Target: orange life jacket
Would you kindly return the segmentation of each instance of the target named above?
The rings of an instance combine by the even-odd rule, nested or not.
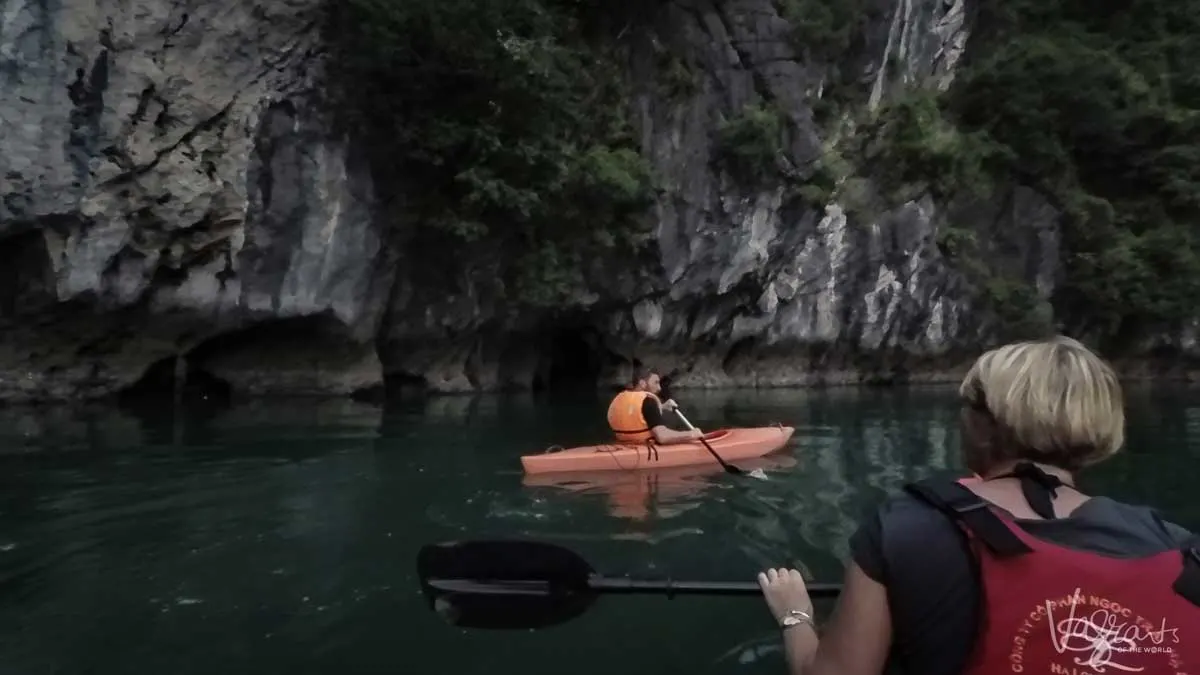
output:
[[[659,402],[657,397],[645,391],[627,390],[618,393],[610,404],[607,414],[608,424],[619,442],[638,443],[654,438],[642,413],[642,405],[647,397]]]

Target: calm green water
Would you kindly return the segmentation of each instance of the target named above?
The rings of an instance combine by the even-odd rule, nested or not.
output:
[[[467,632],[445,625],[422,604],[413,573],[414,553],[426,541],[487,536],[528,536],[570,545],[605,573],[748,580],[765,564],[798,564],[820,580],[836,582],[856,516],[905,481],[957,466],[955,401],[949,390],[846,390],[682,394],[688,418],[703,428],[785,422],[798,427],[785,456],[793,465],[769,467],[767,482],[721,474],[620,476],[589,486],[524,485],[517,455],[555,444],[582,444],[602,439],[605,399],[537,400],[530,397],[448,398],[382,407],[343,401],[257,403],[182,418],[109,409],[0,412],[0,673],[174,673],[410,673],[633,674],[781,672],[775,630],[759,599],[608,597],[575,622],[538,632]],[[1182,390],[1130,391],[1130,447],[1120,459],[1084,478],[1087,487],[1156,505],[1182,524],[1200,529],[1194,474],[1200,449],[1200,394]]]

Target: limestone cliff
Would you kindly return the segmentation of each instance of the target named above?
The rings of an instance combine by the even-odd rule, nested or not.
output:
[[[0,6],[0,195],[0,322],[0,398],[102,396],[133,384],[156,362],[196,349],[205,369],[241,389],[346,392],[380,382],[380,365],[372,343],[390,285],[385,242],[372,223],[373,182],[355,159],[346,138],[331,134],[319,111],[321,5],[316,1],[220,2],[159,1],[113,2],[6,0]],[[271,332],[238,340],[237,332],[265,325]]]
[[[892,200],[869,174],[841,177],[826,199],[796,196],[823,158],[856,140],[851,114],[818,124],[813,113],[830,86],[831,61],[796,53],[787,22],[770,0],[670,3],[652,30],[632,40],[629,66],[638,92],[630,102],[645,154],[668,183],[655,208],[657,260],[631,275],[614,274],[596,292],[561,310],[518,311],[477,290],[479,279],[457,279],[452,286],[414,271],[421,256],[380,217],[378,194],[404,186],[377,185],[356,137],[330,120],[321,0],[192,1],[188,0],[0,1],[0,399],[94,397],[178,375],[215,378],[243,392],[346,393],[379,386],[389,377],[445,391],[531,386],[571,374],[610,378],[621,374],[620,358],[635,357],[679,370],[678,385],[774,385],[937,376],[993,334],[994,317],[976,308],[970,279],[948,257],[939,234],[949,227],[974,231],[998,264],[1048,298],[1058,275],[1056,211],[1027,187],[1005,187],[986,197],[936,199],[927,191]],[[964,0],[889,0],[873,4],[854,49],[835,60],[860,92],[859,108],[879,106],[897,91],[949,87],[969,36]],[[743,110],[765,100],[787,118],[776,161],[788,184],[740,182],[718,158],[718,130]],[[692,79],[684,95],[663,87],[653,61],[665,49],[687,62]]]
[[[794,186],[810,180],[822,157],[856,141],[852,124],[816,120],[814,114],[834,70],[829,63],[796,53],[791,26],[771,0],[730,0],[666,4],[654,27],[629,41],[635,94],[631,102],[644,153],[667,183],[654,211],[657,264],[640,281],[618,276],[563,311],[549,329],[527,314],[515,320],[483,290],[487,279],[465,280],[460,292],[448,295],[436,288],[395,294],[381,357],[389,370],[414,375],[441,391],[528,385],[553,378],[562,360],[612,382],[626,372],[604,356],[646,361],[675,372],[677,386],[783,386],[826,382],[914,380],[941,377],[991,335],[995,318],[971,304],[978,293],[941,251],[938,234],[946,223],[969,224],[1015,278],[1032,282],[1043,299],[1053,291],[1057,266],[1057,213],[1031,190],[1014,185],[984,199],[960,199],[939,203],[923,192],[899,201],[876,194],[870,180],[858,180],[854,201],[874,206],[849,213],[837,191],[821,202],[797,195]],[[964,1],[902,0],[875,4],[855,52],[839,54],[840,70],[853,72],[851,87],[863,93],[849,109],[877,107],[895,91],[948,88],[969,35]],[[775,161],[788,181],[741,181],[721,158],[720,129],[748,109],[765,104],[784,114]],[[664,53],[684,65],[673,73],[660,67]],[[604,301],[614,288],[620,302]],[[663,84],[672,75],[688,82]]]

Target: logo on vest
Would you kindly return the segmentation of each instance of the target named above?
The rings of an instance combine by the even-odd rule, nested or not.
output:
[[[1068,663],[1050,663],[1048,670],[1039,669],[1030,672],[1047,672],[1056,675],[1105,675],[1109,673],[1134,673],[1144,670],[1145,654],[1161,654],[1176,671],[1183,666],[1182,660],[1170,645],[1180,643],[1176,628],[1167,626],[1164,618],[1156,620],[1139,615],[1128,607],[1103,596],[1084,595],[1078,587],[1072,595],[1056,599],[1048,599],[1029,613],[1014,635],[1009,660],[1011,672],[1020,674],[1026,670],[1025,651],[1031,641],[1044,639],[1033,635],[1035,630],[1048,630],[1050,642],[1054,649]],[[1045,621],[1046,628],[1039,627]]]

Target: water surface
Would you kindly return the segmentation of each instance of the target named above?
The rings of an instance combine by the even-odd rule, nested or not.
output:
[[[765,565],[795,564],[820,581],[837,581],[857,516],[907,481],[957,467],[957,409],[950,389],[932,388],[681,393],[688,417],[702,428],[782,422],[797,426],[796,436],[762,481],[728,476],[716,469],[620,474],[567,485],[523,477],[517,457],[553,445],[587,444],[604,438],[604,399],[509,396],[439,398],[382,406],[346,401],[262,401],[182,416],[109,407],[0,410],[0,674],[407,673],[634,674],[781,673],[776,630],[758,599],[614,597],[569,624],[537,632],[467,632],[440,622],[421,602],[412,565],[418,546],[431,541],[494,536],[532,537],[572,546],[604,573],[749,580]],[[1085,486],[1121,498],[1154,504],[1183,525],[1200,528],[1192,476],[1200,446],[1200,393],[1162,388],[1130,391],[1130,445],[1118,460],[1085,476]]]

